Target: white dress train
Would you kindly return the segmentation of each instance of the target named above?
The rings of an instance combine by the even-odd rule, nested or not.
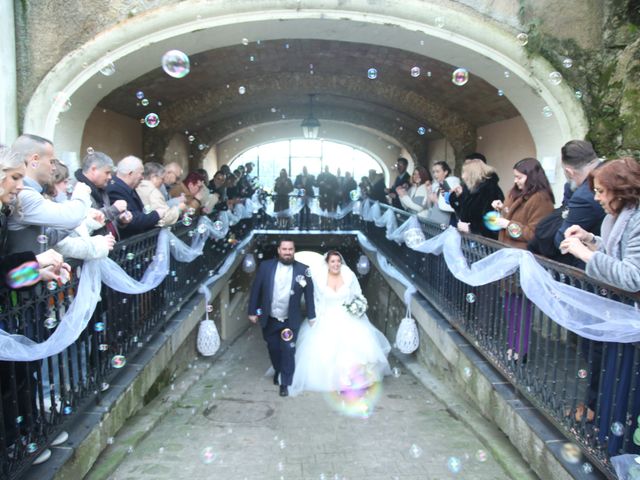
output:
[[[322,266],[312,270],[316,316],[316,323],[312,326],[306,321],[301,327],[296,344],[295,371],[289,394],[294,396],[304,391],[313,391],[326,392],[365,388],[382,380],[383,376],[391,373],[387,357],[391,347],[385,336],[369,322],[367,316],[357,317],[347,312],[344,303],[352,300],[356,294],[361,294],[361,288],[355,275],[345,264],[340,268],[344,283],[336,292],[327,286],[328,269],[323,261]]]

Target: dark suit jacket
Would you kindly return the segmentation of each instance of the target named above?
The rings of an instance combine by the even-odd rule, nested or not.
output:
[[[380,202],[382,204],[387,204],[388,202],[386,197],[385,188],[384,177],[381,176],[376,182],[372,184],[368,194],[371,200]]]
[[[403,209],[403,207],[396,192],[396,188],[402,185],[406,185],[408,187],[411,183],[411,177],[408,172],[405,171],[403,174],[397,176],[393,184],[390,189],[390,193],[396,194],[392,201],[392,206],[399,209]]]
[[[499,180],[497,175],[493,174],[477,186],[476,189],[471,193],[464,184],[462,195],[459,197],[452,192],[450,198],[450,203],[453,207],[459,220],[463,222],[470,223],[470,232],[476,234],[497,240],[499,232],[490,230],[486,226],[484,222],[484,215],[488,212],[493,210],[491,205],[494,200],[504,200],[504,195],[498,184]]]
[[[260,263],[250,294],[248,310],[248,315],[258,315],[261,327],[265,328],[270,315],[274,284],[274,278],[278,260],[272,259]],[[296,332],[302,320],[301,305],[301,298],[304,293],[308,319],[315,319],[315,310],[312,278],[306,276],[307,266],[299,262],[295,261],[293,265],[292,283],[291,288],[293,292],[289,299],[288,324]],[[300,275],[304,277],[306,283],[304,287],[295,279]]]
[[[296,176],[294,183],[294,188],[299,189],[305,189],[305,197],[315,197],[314,191],[312,187],[316,186],[315,176],[311,175],[307,175],[306,180],[302,174]]]
[[[121,237],[126,238],[131,236],[154,228],[160,219],[158,213],[154,211],[150,213],[144,213],[144,206],[142,201],[135,190],[131,188],[116,176],[106,188],[111,203],[121,199],[127,201],[127,208],[132,214],[132,220],[128,225],[124,225],[120,230]]]
[[[555,236],[555,243],[558,248],[560,244],[564,239],[564,233],[567,228],[572,225],[578,225],[587,231],[599,236],[600,232],[600,226],[606,214],[598,202],[595,201],[594,194],[590,189],[587,180],[571,194],[568,190],[568,185],[565,185],[565,199],[568,199],[564,205],[568,209],[568,213],[561,226]]]

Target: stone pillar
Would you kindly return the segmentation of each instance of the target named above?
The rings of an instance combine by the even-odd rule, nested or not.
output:
[[[0,57],[2,60],[0,63],[0,143],[10,144],[14,141],[18,134],[17,122],[16,59],[14,13],[13,1],[0,2]]]

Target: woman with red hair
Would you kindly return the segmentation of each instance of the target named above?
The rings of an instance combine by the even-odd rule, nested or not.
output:
[[[565,238],[560,245],[562,253],[569,253],[585,262],[587,275],[624,291],[640,292],[640,165],[634,158],[624,158],[607,162],[591,172],[588,180],[595,197],[607,214],[602,223],[600,238],[576,225],[569,227],[565,232]],[[595,420],[599,429],[598,440],[604,442],[611,426],[617,422],[628,426],[631,433],[638,427],[637,419],[640,412],[640,372],[634,370],[634,359],[637,347],[632,344],[619,344],[607,342],[594,342],[592,363],[594,367],[587,391],[587,404],[578,403],[575,410],[575,421],[581,421],[584,417],[589,422]],[[610,455],[619,453],[624,437],[612,435],[607,445]],[[625,453],[637,453],[637,446]],[[608,372],[606,376],[600,374],[600,364],[603,372]],[[633,408],[627,409],[630,401]]]
[[[396,190],[402,205],[407,211],[426,217],[430,206],[429,199],[430,186],[432,178],[429,172],[425,167],[417,166],[414,170],[411,177],[411,186],[409,190],[399,187]]]
[[[184,202],[189,210],[192,208],[195,210],[195,215],[200,215],[202,204],[200,199],[201,197],[201,192],[204,187],[204,179],[200,173],[194,172],[190,172],[183,181],[176,184],[169,192],[171,197],[173,198],[180,197],[182,194],[186,200]]]

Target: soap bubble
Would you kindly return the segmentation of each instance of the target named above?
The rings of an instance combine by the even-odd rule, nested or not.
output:
[[[188,226],[190,226],[192,223],[192,218],[187,215],[188,216],[184,216],[182,221],[183,225]]]
[[[610,429],[612,434],[619,437],[623,435],[625,430],[623,424],[620,422],[613,422]]]
[[[581,458],[581,453],[580,449],[576,444],[570,443],[565,443],[561,448],[560,452],[561,456],[566,462],[571,464],[575,464],[579,462]]]
[[[126,254],[126,259],[129,260],[129,261],[134,259],[135,258],[135,254],[131,252]]]
[[[459,473],[461,471],[462,467],[462,462],[459,458],[455,457],[450,457],[447,462],[447,466],[450,471],[455,474]]]
[[[504,78],[510,78],[510,76],[511,72],[509,71],[504,71],[503,74]]]
[[[469,75],[468,71],[464,68],[457,68],[452,74],[452,83],[453,83],[457,86],[463,86],[467,83],[469,79]]]
[[[474,293],[467,293],[465,297],[467,303],[471,304],[475,303],[476,299],[476,297]]]
[[[520,238],[522,235],[522,228],[519,224],[515,223],[510,223],[507,227],[507,231],[510,236],[515,239]]]
[[[199,150],[202,151],[207,147],[205,144],[199,144],[198,147]]]
[[[376,68],[369,68],[367,72],[367,74],[368,78],[372,80],[377,78],[378,74],[378,72]]]
[[[591,474],[593,471],[593,466],[589,463],[584,463],[581,468],[582,468],[582,470],[586,475]]]
[[[38,448],[36,443],[29,443],[28,445],[27,443],[26,449],[27,453],[34,453],[36,452]]]
[[[240,86],[238,89],[238,92],[240,95],[244,95],[246,92],[246,88],[244,86]]]
[[[109,345],[107,344],[100,344],[99,346],[99,350],[102,351],[107,351],[109,349]]]
[[[126,359],[124,355],[115,355],[111,360],[111,364],[113,368],[118,369],[124,367],[126,364]]]
[[[242,45],[247,46],[249,44],[249,40],[247,38],[243,38],[241,41]]]
[[[551,108],[552,107],[546,106],[542,108],[542,114],[545,118],[549,118],[553,116],[553,112]]]
[[[580,100],[581,99],[583,98],[583,92],[580,90],[576,90],[574,93],[575,97]]]
[[[487,454],[484,450],[480,449],[476,451],[475,456],[476,460],[480,462],[484,462],[488,459],[488,455]]]
[[[45,328],[50,330],[56,327],[58,323],[57,319],[55,317],[51,316],[51,317],[46,318],[44,322],[44,326]]]
[[[423,135],[426,133],[426,129],[422,126],[417,129],[418,134],[422,136]]]
[[[502,89],[498,89],[497,93],[499,97],[500,96],[504,96],[504,91]]]
[[[563,67],[568,69],[572,67],[573,65],[573,61],[572,59],[567,57],[568,58],[564,58],[562,62],[563,66]]]
[[[578,378],[583,379],[585,379],[588,375],[588,373],[586,369],[579,369],[577,373]]]
[[[159,116],[155,113],[150,113],[145,116],[144,121],[145,125],[150,128],[154,128],[158,126],[160,122]]]
[[[423,452],[422,448],[415,444],[412,444],[409,450],[410,456],[417,459],[421,456]]]
[[[357,190],[353,190],[349,193],[351,201],[357,201],[360,197],[359,193]]]
[[[163,55],[162,60],[162,69],[171,77],[180,79],[186,76],[190,71],[190,61],[188,56],[184,52],[177,50],[170,50]]]
[[[557,71],[554,71],[549,74],[548,78],[549,82],[553,85],[558,85],[562,82],[563,78],[561,73]]]
[[[401,376],[401,372],[399,368],[398,367],[394,367],[392,370],[392,374],[394,378],[399,378]]]
[[[463,372],[463,376],[467,379],[471,378],[472,374],[472,369],[469,367],[464,367]]]
[[[137,91],[136,93],[136,97],[138,100],[142,100],[145,96],[144,92],[142,91]]]
[[[403,236],[405,243],[408,247],[412,249],[416,247],[425,241],[424,234],[420,228],[410,228],[405,231]]]
[[[528,42],[528,34],[520,32],[516,37],[517,41],[519,42],[521,46],[526,46]]]
[[[497,211],[488,211],[483,217],[483,223],[487,229],[493,231],[498,231],[502,228],[498,225],[497,220],[502,217],[500,215]]]
[[[47,289],[50,291],[52,291],[56,289],[57,287],[57,282],[52,280],[47,283]]]
[[[149,100],[145,98],[141,100],[141,105],[144,106],[148,106],[149,104]]]
[[[202,234],[206,233],[207,229],[207,227],[203,224],[199,224],[197,228],[197,232],[200,234]]]
[[[222,221],[218,220],[214,222],[213,221],[213,226],[216,231],[220,231],[222,230],[224,226]],[[259,258],[261,258],[260,256]]]
[[[48,237],[45,235],[38,235],[37,238],[37,243],[43,245],[47,244],[48,240]]]
[[[282,330],[280,335],[282,340],[286,342],[290,342],[293,338],[294,335],[291,329],[287,328],[286,328]]]
[[[213,463],[216,459],[218,455],[214,452],[213,447],[208,446],[203,449],[200,454],[201,461],[205,464],[209,464]]]
[[[70,415],[73,411],[72,407],[70,405],[66,405],[63,409],[63,414],[66,415]]]
[[[104,322],[96,322],[94,326],[94,330],[97,332],[101,332],[105,330],[105,326]]]
[[[108,76],[112,76],[115,72],[116,70],[115,66],[113,62],[107,62],[103,64],[103,65],[99,70],[101,74],[108,77]]]
[[[411,68],[410,72],[411,76],[415,78],[420,76],[421,72],[421,71],[420,67],[416,66],[415,66]]]

